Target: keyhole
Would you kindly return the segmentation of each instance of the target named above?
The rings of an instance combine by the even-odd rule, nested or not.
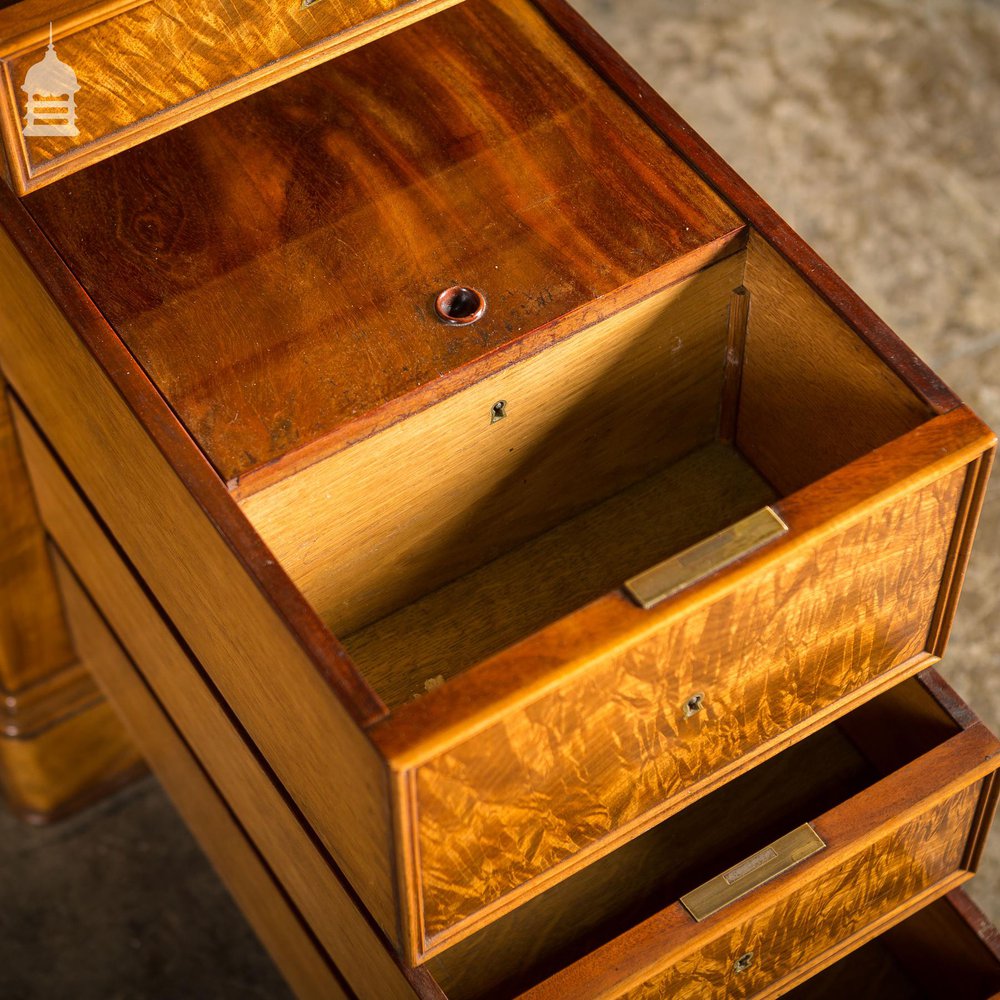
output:
[[[500,400],[493,404],[491,411],[491,424],[495,423],[503,419],[507,416],[506,409],[507,404],[505,400]]]
[[[754,959],[754,952],[747,952],[739,957],[735,962],[733,968],[734,972],[738,974],[746,971],[753,965]]]
[[[696,693],[687,700],[684,705],[684,714],[685,718],[689,718],[696,714],[702,710],[705,696],[703,693]]]

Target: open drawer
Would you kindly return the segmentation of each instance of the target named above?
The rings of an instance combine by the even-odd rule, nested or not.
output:
[[[419,964],[640,835],[748,768],[938,659],[947,638],[992,456],[994,436],[751,195],[555,0],[469,1],[4,206],[0,300],[9,311],[0,358],[18,395],[364,904],[407,959]],[[436,311],[437,291],[458,282],[485,296],[485,314],[460,295]],[[446,51],[452,72],[431,77],[414,53]],[[428,92],[449,108],[427,129]],[[169,177],[175,199],[150,196]]]
[[[961,890],[955,890],[946,897],[932,904],[787,995],[788,1000],[842,1000],[845,996],[861,1000],[993,1000],[1000,995],[1000,933]]]
[[[527,996],[533,1000],[651,998],[776,997],[906,915],[965,881],[974,871],[995,811],[1000,742],[977,721],[933,670],[909,680],[719,790],[427,963],[449,1000]]]

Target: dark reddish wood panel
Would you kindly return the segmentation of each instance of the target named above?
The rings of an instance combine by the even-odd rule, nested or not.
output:
[[[434,382],[569,311],[741,229],[741,221],[526,1],[472,0],[31,194],[24,203],[225,479],[233,479],[305,446],[423,385]],[[444,326],[432,315],[434,293],[457,282],[479,287],[490,300],[486,318],[469,328]]]

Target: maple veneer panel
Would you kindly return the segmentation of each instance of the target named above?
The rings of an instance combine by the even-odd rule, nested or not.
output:
[[[915,669],[926,647],[927,627],[937,601],[966,472],[964,467],[851,526],[839,536],[801,549],[754,578],[636,641],[598,655],[594,644],[589,668],[420,765],[412,776],[416,835],[412,853],[424,903],[424,932],[429,942],[485,907],[497,907],[512,890],[593,848],[607,849],[682,802],[681,793],[720,778],[726,770],[849,694],[877,682],[886,673]],[[704,695],[704,710],[686,718],[684,704],[696,692]]]
[[[0,79],[3,85],[0,119],[8,168],[15,190],[23,194],[334,56],[354,48],[451,5],[458,0],[324,0],[307,5],[298,0],[244,0],[222,5],[203,0],[85,0],[48,4],[26,0],[0,12]],[[77,96],[76,135],[23,136],[25,94],[20,90],[29,69],[43,58],[51,20],[58,57],[75,71],[81,90]]]

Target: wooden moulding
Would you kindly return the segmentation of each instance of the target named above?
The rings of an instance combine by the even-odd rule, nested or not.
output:
[[[56,554],[56,565],[67,613],[78,649],[93,665],[94,675],[183,817],[298,997],[345,998],[349,996],[339,975],[284,892],[199,763],[167,717],[62,557]]]
[[[102,797],[144,772],[143,763],[92,682],[86,658],[78,656],[65,623],[62,605],[50,562],[44,530],[40,523],[7,403],[4,381],[0,375],[0,785],[11,809],[31,823],[55,820]]]
[[[137,357],[131,354],[47,238],[55,223],[31,221],[52,186],[21,203],[0,191],[0,297],[7,322],[0,357],[19,396],[186,646],[301,818],[395,948],[413,962],[424,962],[745,770],[936,659],[948,634],[994,438],[775,222],[654,99],[639,90],[561,5],[545,2],[544,11],[587,53],[589,77],[606,75],[676,149],[759,224],[752,233],[708,191],[707,229],[679,255],[636,274],[612,268],[613,287],[586,305],[569,295],[565,314],[545,317],[533,332],[468,356],[440,379],[380,402],[353,428],[367,444],[403,425],[402,415],[458,402],[460,394],[646,302],[684,277],[680,264],[734,271],[710,331],[720,349],[710,434],[731,397],[729,431],[770,483],[788,534],[647,612],[636,607],[615,586],[392,712],[272,553]],[[844,359],[862,392],[845,387],[844,434],[809,403],[802,358],[777,342],[776,307],[790,295],[824,334],[816,363],[836,372]],[[727,337],[726,310],[732,289],[743,286],[752,294],[738,378],[722,378]],[[771,400],[761,358],[772,359],[787,391]],[[706,694],[704,712],[683,713],[694,692]],[[178,726],[191,744],[201,708]],[[112,160],[73,180],[115,175]],[[772,420],[777,403],[796,419]]]
[[[165,728],[149,702],[154,699],[216,789],[323,948],[359,997],[412,1000],[415,991],[427,999],[436,995],[421,972],[403,972],[386,941],[303,816],[184,641],[70,479],[23,410],[15,403],[15,415],[43,517],[66,560],[80,579],[135,666],[135,680],[101,673],[108,688],[127,700],[118,707],[138,730]],[[218,829],[195,824],[194,829],[210,858],[229,847],[218,843]],[[191,801],[166,775],[160,775],[182,812]],[[151,751],[154,768],[163,769],[162,753]],[[149,692],[134,692],[142,684]]]
[[[185,0],[78,0],[54,5],[25,0],[0,13],[0,127],[8,175],[17,194],[24,194],[268,86],[454,4],[459,0],[324,0],[314,3],[286,0],[257,0],[221,11],[215,4]],[[24,136],[26,96],[22,89],[28,70],[44,57],[52,21],[57,56],[75,72],[80,91],[75,95],[77,135]]]
[[[522,995],[535,1000],[579,995],[602,1000],[679,995],[691,999],[724,995],[776,998],[971,877],[968,859],[977,853],[996,804],[993,792],[1000,755],[1000,744],[932,671],[919,681],[952,717],[955,730],[949,738],[880,779],[811,822],[826,847],[748,895],[698,923],[676,902]],[[878,745],[884,702],[874,701],[865,708]],[[864,754],[863,728],[856,725],[849,732]]]

